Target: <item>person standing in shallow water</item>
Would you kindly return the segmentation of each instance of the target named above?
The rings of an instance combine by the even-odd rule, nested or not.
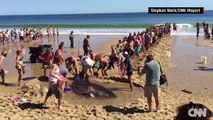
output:
[[[74,48],[74,38],[73,31],[71,31],[70,35],[69,33],[70,44],[70,48]]]
[[[83,43],[84,57],[86,54],[87,56],[90,49],[90,35],[87,35],[83,42]]]
[[[197,36],[198,38],[199,34],[200,24],[198,23],[196,23],[197,33],[196,37]]]

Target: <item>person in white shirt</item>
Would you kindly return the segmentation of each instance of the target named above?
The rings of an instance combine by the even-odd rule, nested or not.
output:
[[[57,58],[56,60],[55,58],[55,64],[53,64],[53,69],[52,69],[50,74],[49,77],[49,88],[44,101],[44,105],[45,105],[49,97],[53,94],[55,94],[55,96],[58,100],[58,109],[60,109],[60,107],[62,96],[62,90],[64,85],[66,81],[66,80],[61,74],[60,76],[60,72],[59,68],[62,63],[62,59],[61,58]]]
[[[20,41],[23,41],[24,39],[24,33],[23,29],[20,29]]]

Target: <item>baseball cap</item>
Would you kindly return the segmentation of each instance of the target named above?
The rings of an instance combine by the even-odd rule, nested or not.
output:
[[[125,50],[124,55],[128,55],[128,52],[126,51]]]

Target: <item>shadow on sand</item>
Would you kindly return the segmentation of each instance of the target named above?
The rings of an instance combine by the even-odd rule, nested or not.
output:
[[[129,80],[125,78],[115,77],[116,76],[112,76],[108,79],[118,82],[127,83],[129,84]],[[142,87],[142,88],[144,87],[139,84],[133,82],[133,85],[136,87]]]
[[[3,85],[9,87],[16,87],[18,85],[15,83],[0,83],[0,85]]]
[[[48,82],[48,77],[46,76],[41,76],[37,78],[39,79],[38,80],[42,82]]]
[[[24,81],[28,81],[36,79],[38,77],[26,77],[21,79]]]
[[[145,113],[145,110],[141,109],[136,108],[138,107],[126,108],[121,108],[115,107],[111,105],[106,105],[108,106],[103,106],[103,110],[104,109],[108,112],[119,112],[125,115],[128,114],[141,113]]]
[[[30,109],[47,109],[50,107],[45,107],[44,108],[43,103],[36,103],[38,104],[27,102],[29,103],[23,103],[19,105],[19,107],[21,110]]]
[[[200,67],[197,69],[193,69],[197,71],[198,70],[202,71],[211,72],[213,71],[213,68],[210,68]]]
[[[29,60],[27,61],[22,62],[25,64],[32,64]]]

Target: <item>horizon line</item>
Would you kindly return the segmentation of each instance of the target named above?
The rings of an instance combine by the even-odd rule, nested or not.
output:
[[[145,12],[113,12],[99,13],[64,13],[50,14],[17,14],[11,15],[13,14],[9,15],[0,15],[1,16],[27,16],[34,15],[38,16],[47,15],[78,15],[91,14],[91,15],[94,14],[121,14],[136,13],[148,13],[148,11],[143,11]],[[205,10],[204,12],[205,14],[205,11],[213,11],[213,10]]]

